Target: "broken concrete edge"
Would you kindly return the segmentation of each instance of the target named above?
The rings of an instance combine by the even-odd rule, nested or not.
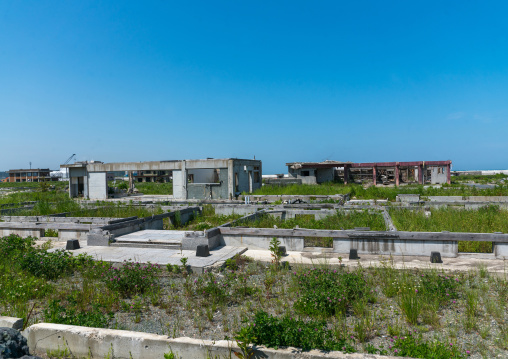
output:
[[[13,329],[19,330],[23,329],[23,324],[24,322],[22,318],[9,317],[5,316],[0,316],[0,327],[12,328]]]
[[[74,358],[97,357],[132,358],[144,359],[163,358],[165,353],[174,353],[177,358],[196,359],[204,359],[212,357],[236,358],[234,352],[241,353],[235,342],[226,340],[214,341],[183,337],[171,339],[171,337],[148,333],[108,329],[94,328],[45,323],[31,325],[25,332],[30,351],[36,354],[45,354],[49,351],[56,350],[68,350]],[[358,359],[392,359],[396,357],[368,354],[347,354],[340,352],[329,352],[314,350],[303,352],[299,349],[290,347],[277,349],[268,348],[261,346],[254,346],[255,356],[267,359],[285,359],[295,358],[318,359],[323,358]]]

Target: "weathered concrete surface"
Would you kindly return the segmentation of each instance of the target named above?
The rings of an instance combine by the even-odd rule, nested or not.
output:
[[[137,248],[123,247],[101,246],[86,246],[73,251],[73,255],[86,254],[90,255],[95,259],[116,263],[120,263],[125,260],[129,260],[142,263],[154,263],[162,265],[172,264],[173,265],[181,265],[180,258],[188,258],[187,264],[196,272],[202,272],[205,268],[213,265],[218,262],[224,261],[246,251],[247,247],[236,247],[226,246],[210,249],[210,257],[196,257],[196,250],[190,250],[163,249],[151,248]],[[56,247],[49,250],[53,251],[57,249]]]
[[[391,262],[395,268],[402,269],[415,268],[424,269],[435,268],[452,271],[468,271],[478,269],[480,266],[485,268],[491,273],[496,273],[504,276],[507,270],[505,261],[495,260],[494,254],[466,254],[460,253],[456,258],[443,258],[443,264],[434,263],[430,263],[430,256],[396,256],[374,255],[360,255],[360,260],[349,260],[347,256],[334,253],[310,252],[298,252],[288,251],[288,255],[283,257],[283,261],[295,264],[314,265],[318,264],[337,265],[341,263],[351,267],[356,267],[360,263],[363,267],[370,266],[381,266]],[[250,249],[243,254],[257,260],[269,263],[272,260],[270,252],[266,250],[254,250]]]
[[[221,245],[234,246],[246,246],[250,249],[261,249],[268,250],[270,246],[270,242],[274,236],[263,236],[235,234],[222,234]],[[281,243],[281,245],[286,246],[287,250],[296,251],[303,251],[304,247],[304,237],[294,237],[276,236]]]
[[[495,243],[494,246],[494,253],[497,259],[508,259],[508,243]]]
[[[212,357],[236,357],[232,352],[239,352],[239,349],[234,342],[226,341],[214,341],[186,338],[179,338],[171,339],[166,336],[146,333],[117,330],[82,327],[57,324],[42,323],[31,326],[28,331],[28,343],[30,350],[38,354],[44,354],[49,350],[67,347],[74,357],[86,357],[101,358],[105,357],[146,359],[163,358],[165,353],[172,351],[178,358],[193,359],[206,359]],[[368,354],[344,354],[340,352],[326,352],[315,350],[302,353],[299,349],[294,348],[280,349],[276,350],[260,346],[255,346],[255,358],[276,359],[304,358],[309,359],[331,358],[342,359],[394,359],[393,357]]]
[[[349,253],[350,249],[357,249],[359,255],[360,254],[401,255],[416,256],[429,255],[435,251],[440,252],[442,257],[456,257],[458,254],[458,242],[454,241],[409,241],[398,239],[379,239],[359,238],[350,240],[338,239],[334,239],[333,244],[333,251],[336,253]]]
[[[0,316],[0,327],[4,327],[11,328],[18,330],[21,330],[23,327],[23,319],[21,318],[10,317],[4,316]]]

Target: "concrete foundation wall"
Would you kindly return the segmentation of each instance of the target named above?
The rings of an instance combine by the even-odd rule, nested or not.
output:
[[[232,215],[230,214],[247,215],[252,214],[263,208],[262,206],[258,205],[224,205],[220,204],[218,205],[214,205],[215,213],[217,215]]]
[[[494,246],[494,253],[497,259],[508,259],[508,243],[495,243]]]
[[[271,236],[240,235],[233,234],[222,234],[221,245],[234,246],[246,246],[250,249],[259,249],[268,250],[270,246],[270,242],[273,237]],[[303,251],[304,247],[304,237],[277,237],[281,243],[281,245],[284,245],[288,251]]]
[[[138,332],[119,330],[92,328],[57,324],[39,323],[29,327],[24,333],[27,338],[30,351],[36,354],[45,355],[48,351],[67,348],[75,358],[128,358],[145,359],[164,358],[164,354],[172,351],[177,358],[192,359],[225,358],[236,358],[234,352],[241,352],[234,342],[226,341],[215,341],[187,338],[179,338],[171,339],[167,336]],[[315,350],[302,353],[299,349],[294,348],[280,349],[276,350],[256,345],[254,357],[269,359],[291,359],[295,358],[316,359],[326,358],[345,359],[394,359],[393,357],[368,354],[344,354],[340,352],[326,352]]]
[[[1,220],[5,222],[36,222],[59,223],[70,223],[99,224],[107,224],[111,221],[119,219],[117,218],[95,217],[64,217],[42,216],[2,216]]]
[[[21,330],[23,327],[23,323],[24,323],[22,318],[8,317],[4,316],[0,316],[0,328],[12,328],[17,330]]]
[[[27,237],[42,238],[44,235],[44,229],[27,229],[7,228],[0,228],[0,237],[8,236],[12,234],[19,235],[17,236],[23,237]]]
[[[401,255],[416,256],[430,256],[431,252],[435,251],[440,252],[442,257],[457,257],[458,253],[458,242],[454,241],[422,241],[414,240],[410,241],[397,239],[340,239],[334,238],[333,243],[333,251],[337,253],[349,253],[350,249],[357,249],[359,254]]]

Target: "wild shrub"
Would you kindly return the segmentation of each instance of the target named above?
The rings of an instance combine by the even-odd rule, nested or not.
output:
[[[335,337],[332,331],[327,328],[326,321],[314,320],[306,321],[292,317],[287,315],[280,318],[269,315],[265,311],[260,311],[255,314],[254,319],[241,329],[249,333],[248,337],[253,338],[254,344],[263,345],[276,349],[282,346],[289,346],[301,348],[304,350],[316,349],[325,350],[338,350],[350,353],[355,351],[346,338],[339,338]]]
[[[111,265],[105,264],[98,265],[94,267],[101,279],[106,285],[110,289],[118,292],[125,296],[129,296],[137,294],[142,294],[153,288],[153,286],[157,285],[157,278],[161,271],[159,265],[150,263],[144,264],[136,262],[124,261],[121,266],[117,267]]]
[[[433,271],[426,271],[420,275],[420,286],[424,295],[434,297],[438,300],[440,304],[444,304],[452,300],[457,299],[459,295],[460,283],[459,277],[448,274],[440,273]]]
[[[45,321],[52,323],[92,327],[103,328],[107,328],[109,322],[112,317],[112,313],[106,314],[101,311],[101,307],[93,303],[91,307],[86,310],[81,311],[72,305],[62,306],[60,300],[51,300],[45,310],[44,308],[44,315]]]
[[[229,284],[216,278],[212,273],[207,273],[206,278],[201,277],[194,281],[196,294],[199,296],[200,294],[206,298],[216,303],[221,304],[226,302],[228,296],[227,291]]]
[[[437,341],[429,342],[423,341],[421,334],[415,335],[410,333],[405,336],[399,337],[395,337],[391,348],[394,356],[417,358],[449,359],[452,358],[457,359],[466,358],[466,354],[456,344],[450,343],[444,343]]]
[[[75,257],[69,252],[64,250],[57,250],[50,252],[40,249],[35,249],[26,252],[20,259],[20,264],[21,268],[38,277],[43,277],[47,279],[52,280],[59,278],[61,276],[70,274],[79,267],[91,263],[92,259],[90,256],[82,255]]]
[[[299,297],[294,306],[297,311],[308,315],[320,317],[325,316],[331,316],[340,312],[345,313],[354,301],[362,298],[363,294],[370,291],[365,280],[362,275],[354,272],[351,273],[329,269],[310,268],[299,273],[294,272],[293,280],[299,292]]]
[[[19,300],[24,301],[37,298],[42,298],[49,293],[52,287],[45,279],[36,277],[28,273],[20,271],[11,267],[5,266],[0,264],[0,302],[13,303]]]
[[[15,257],[24,252],[32,249],[35,244],[35,238],[29,237],[23,238],[15,234],[11,234],[11,235],[0,238],[0,256],[5,258],[6,257]]]

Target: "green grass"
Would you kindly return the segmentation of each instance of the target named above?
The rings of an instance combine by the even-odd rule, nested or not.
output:
[[[508,175],[502,174],[496,174],[494,175],[470,175],[452,176],[451,178],[451,182],[454,183],[460,183],[472,181],[475,183],[484,184],[496,182],[503,179],[507,179]]]
[[[53,191],[40,192],[42,191],[18,192],[11,193],[2,197],[0,195],[0,204],[13,204],[26,202],[39,201],[55,202],[58,201],[69,201],[69,196],[66,191],[58,190],[51,190]]]
[[[260,218],[254,221],[241,221],[234,223],[234,226],[246,226],[256,228],[274,228],[275,225],[279,228],[292,229],[296,227],[311,229],[327,229],[331,230],[350,229],[357,227],[369,227],[373,230],[385,231],[386,227],[383,218],[379,213],[370,213],[367,211],[359,211],[343,212],[339,211],[335,214],[319,220],[314,219],[314,216],[310,216],[306,215],[284,220],[268,214],[264,215]]]
[[[159,206],[152,207],[136,206],[131,204],[127,205],[118,203],[98,202],[95,205],[99,208],[93,209],[87,209],[87,208],[72,212],[70,216],[77,217],[98,217],[119,218],[123,218],[136,216],[140,218],[147,217],[153,215],[163,214],[164,210]]]
[[[168,226],[169,229],[173,229],[194,230],[198,231],[213,228],[218,226],[238,219],[242,217],[242,215],[235,214],[229,215],[216,215],[213,206],[209,205],[204,205],[202,214],[198,214],[188,222],[184,224],[180,224],[176,223],[171,226]]]
[[[497,206],[490,206],[480,208],[476,210],[463,210],[451,208],[440,208],[431,210],[431,214],[428,218],[423,211],[413,211],[405,209],[394,209],[390,210],[390,214],[394,223],[398,230],[405,231],[414,231],[437,232],[443,231],[458,232],[479,233],[508,232],[508,210],[501,209]]]
[[[446,208],[432,209],[428,218],[423,211],[412,211],[405,209],[397,210],[393,208],[390,212],[394,225],[401,231],[413,231],[436,232],[446,231],[455,232],[480,233],[508,232],[508,210],[501,209],[497,206],[490,206],[480,208],[476,210],[462,210],[450,208]],[[459,242],[459,252],[473,252],[492,253],[492,242]]]
[[[135,206],[130,204],[128,205],[117,203],[102,202],[98,201],[94,203],[92,208],[84,208],[79,203],[67,198],[54,202],[50,202],[46,200],[40,201],[36,203],[33,209],[17,211],[14,215],[21,216],[33,216],[48,215],[60,213],[68,213],[68,217],[96,217],[119,218],[123,218],[136,216],[140,218],[165,213],[160,206],[152,207]]]
[[[173,184],[171,183],[165,183],[145,182],[139,182],[134,184],[138,191],[144,194],[167,195],[172,195],[173,193]]]
[[[0,188],[39,188],[41,182],[0,182]],[[68,181],[48,181],[50,182],[45,182],[43,183],[47,183],[51,186],[60,187],[64,187],[68,185]]]
[[[440,188],[431,187],[425,188],[421,185],[414,185],[395,187],[371,186],[365,189],[363,186],[355,184],[346,185],[338,183],[326,183],[317,185],[302,185],[274,186],[264,186],[253,193],[255,195],[322,195],[349,194],[351,198],[362,199],[387,199],[394,202],[398,194],[419,194],[422,196],[508,196],[508,185],[503,185],[490,189],[479,189],[469,186],[452,186],[444,185]]]

